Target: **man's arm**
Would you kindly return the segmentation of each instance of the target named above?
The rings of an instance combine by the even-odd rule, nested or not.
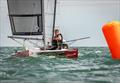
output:
[[[62,37],[60,35],[57,37],[52,39],[55,40],[62,40]]]

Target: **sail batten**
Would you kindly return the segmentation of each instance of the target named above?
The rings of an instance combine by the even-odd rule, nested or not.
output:
[[[8,16],[19,17],[31,17],[42,16],[42,14],[11,14]]]
[[[38,38],[30,37],[24,37],[12,36],[8,36],[8,38],[10,38],[15,39],[13,38],[18,39],[31,40],[44,40],[42,38]]]

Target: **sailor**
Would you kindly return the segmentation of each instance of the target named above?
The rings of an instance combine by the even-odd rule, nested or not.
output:
[[[63,38],[62,34],[60,33],[59,29],[55,29],[54,34],[54,36],[52,40],[52,46],[51,50],[60,49],[62,48]]]

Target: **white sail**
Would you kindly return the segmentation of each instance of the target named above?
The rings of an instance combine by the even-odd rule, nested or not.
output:
[[[42,35],[43,31],[43,14],[42,12],[43,8],[42,1],[44,0],[8,0],[8,4],[9,14],[11,25],[13,35]]]
[[[46,40],[46,45],[47,43],[47,42],[51,42],[53,32],[54,22],[54,15],[55,11],[54,13],[55,7],[55,0],[44,0],[45,5],[44,3],[44,8],[45,22],[45,28]]]
[[[41,45],[41,42],[45,45],[44,46],[46,45],[48,41],[50,42],[49,38],[50,40],[52,37],[52,32],[54,24],[53,25],[54,16],[55,4],[55,0],[8,0],[8,7],[10,20],[12,33],[13,36],[9,36],[9,38],[21,39],[26,40],[34,40],[33,43],[40,43],[38,46]],[[42,39],[44,41],[41,41]],[[36,42],[35,41],[36,39]]]

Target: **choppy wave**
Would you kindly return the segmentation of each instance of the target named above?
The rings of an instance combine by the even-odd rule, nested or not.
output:
[[[79,55],[78,59],[71,59],[56,57],[52,57],[44,55],[37,57],[28,57],[24,58],[16,57],[11,57],[11,55],[16,49],[19,50],[23,48],[13,48],[1,47],[0,50],[0,83],[74,83],[72,82],[77,83],[119,83],[120,81],[120,61],[118,60],[112,60],[111,57],[109,50],[105,47],[91,47],[85,48],[83,47],[79,48]]]

